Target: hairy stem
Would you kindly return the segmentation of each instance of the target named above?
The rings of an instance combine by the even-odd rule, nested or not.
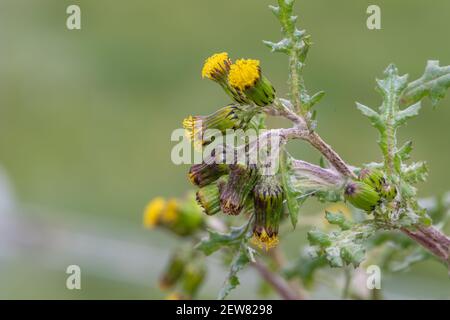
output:
[[[445,263],[450,266],[450,238],[434,227],[433,226],[429,227],[419,226],[416,230],[412,230],[404,228],[403,227],[402,232],[421,245]]]
[[[287,261],[285,256],[282,250],[281,251],[279,247],[276,247],[269,251],[269,255],[272,259],[275,264],[277,272],[278,272],[283,269],[286,265]],[[288,283],[292,290],[298,294],[303,298],[301,299],[306,299],[304,291],[300,282],[300,279],[292,278],[294,279],[288,280]]]
[[[301,114],[304,114],[304,111],[302,109],[302,105],[300,97],[301,91],[300,83],[301,83],[300,73],[298,69],[299,62],[297,50],[292,50],[289,58],[290,78],[291,96],[294,102],[295,110]]]
[[[356,178],[356,176],[353,172],[339,155],[339,154],[332,149],[316,132],[311,132],[305,139],[325,157],[338,172],[345,176],[352,178]]]

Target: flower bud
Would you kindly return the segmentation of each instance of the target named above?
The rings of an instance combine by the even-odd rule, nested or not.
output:
[[[228,77],[228,81],[232,88],[239,92],[241,92],[251,101],[260,106],[264,106],[272,103],[275,97],[275,90],[274,88],[267,78],[262,75],[260,67],[260,62],[257,60],[245,59],[241,59],[236,61],[233,65],[231,65]]]
[[[255,110],[248,109],[242,106],[232,104],[226,106],[207,116],[190,116],[183,120],[183,126],[185,129],[185,133],[188,138],[192,140],[197,147],[210,143],[212,138],[207,135],[207,130],[218,130],[224,134],[225,134],[228,129],[245,129],[248,123],[255,114]]]
[[[225,164],[221,164],[213,163],[209,164],[205,163],[196,164],[191,167],[189,171],[189,180],[195,185],[199,187],[203,187],[210,184],[214,182],[223,175],[228,172],[228,166]]]
[[[345,199],[351,203],[355,207],[363,210],[369,212],[373,211],[380,201],[380,197],[373,187],[363,182],[357,181],[352,181],[347,184],[344,194]]]
[[[220,191],[220,203],[222,211],[226,214],[233,215],[238,215],[244,207],[248,196],[255,184],[258,176],[257,170],[255,166],[247,166],[240,164],[237,164],[230,166],[230,174],[227,182]]]
[[[207,78],[211,80],[219,82],[219,81],[226,80],[232,62],[229,58],[226,52],[217,53],[213,55],[206,59],[202,71],[202,78]]]
[[[166,201],[163,197],[158,197],[149,202],[149,203],[145,209],[143,217],[143,224],[145,228],[151,229],[155,227],[155,226],[159,224],[161,216],[163,213],[165,209],[166,205]]]
[[[384,184],[381,189],[380,191],[380,195],[388,201],[392,201],[397,195],[397,189],[394,185],[388,184]]]
[[[201,207],[197,204],[194,192],[187,197],[187,198],[175,203],[173,208],[177,213],[177,218],[167,225],[168,228],[175,233],[181,236],[188,236],[198,231],[203,227],[204,223],[204,217],[202,213]],[[170,201],[168,205],[169,209]]]
[[[247,104],[248,100],[246,99],[245,95],[235,89],[229,85],[228,80],[228,76],[232,62],[229,58],[226,52],[218,53],[206,59],[202,71],[202,77],[205,78],[205,77],[217,83],[222,87],[226,94],[230,96],[233,100],[241,104]]]
[[[261,248],[268,250],[278,244],[278,230],[283,208],[283,201],[284,193],[282,187],[274,176],[261,176],[253,191],[255,219],[253,230],[253,242]]]
[[[225,176],[221,178],[216,182],[203,187],[198,190],[196,194],[196,198],[198,203],[203,209],[206,214],[211,216],[216,214],[221,211],[220,204],[220,190],[225,184],[229,177]]]
[[[359,180],[371,186],[378,192],[380,192],[383,186],[386,182],[384,175],[380,170],[366,168],[361,170],[359,176]]]
[[[185,264],[187,259],[187,254],[181,250],[174,253],[171,257],[166,267],[164,272],[160,278],[159,285],[162,290],[166,290],[174,287],[183,274],[185,268]]]
[[[204,280],[206,275],[206,269],[203,260],[198,257],[191,260],[186,266],[184,271],[183,278],[182,287],[184,292],[191,298],[195,296]]]
[[[191,235],[199,230],[203,225],[204,221],[204,217],[201,209],[195,201],[195,196],[191,195],[185,199],[180,200],[173,198],[167,201],[162,198],[157,198],[151,201],[144,212],[144,226],[148,228],[152,228],[156,226],[162,227],[178,235],[183,236]]]

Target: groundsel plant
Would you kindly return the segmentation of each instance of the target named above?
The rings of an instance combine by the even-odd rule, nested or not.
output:
[[[260,60],[245,58],[234,60],[225,52],[214,54],[205,61],[201,76],[218,84],[230,98],[230,103],[206,116],[188,116],[183,123],[187,139],[203,154],[202,161],[191,166],[187,177],[197,189],[182,199],[153,199],[144,211],[144,225],[149,228],[160,227],[181,237],[183,245],[174,252],[160,280],[161,287],[171,291],[169,298],[196,298],[206,274],[205,257],[220,251],[223,263],[230,269],[217,298],[224,299],[239,283],[238,272],[248,266],[254,268],[264,281],[266,290],[272,289],[285,299],[306,299],[315,285],[316,274],[342,267],[345,281],[342,289],[344,298],[376,298],[381,296],[380,291],[369,292],[353,287],[362,265],[377,265],[384,272],[396,272],[428,258],[436,259],[448,268],[450,261],[450,238],[440,231],[449,219],[450,195],[427,199],[418,199],[416,185],[427,178],[426,162],[411,162],[412,141],[399,145],[396,131],[409,120],[419,114],[422,99],[429,98],[434,106],[443,98],[450,84],[450,66],[440,67],[438,61],[429,61],[422,77],[410,83],[407,75],[401,75],[395,65],[389,65],[384,72],[384,78],[375,82],[382,99],[381,107],[373,108],[357,103],[357,107],[379,133],[379,145],[384,160],[358,166],[346,163],[333,148],[322,139],[316,129],[315,108],[325,93],[321,91],[311,95],[306,89],[303,73],[312,38],[303,30],[296,27],[297,16],[293,15],[294,0],[278,0],[278,5],[269,7],[281,24],[283,39],[277,42],[263,41],[273,52],[285,54],[289,62],[289,96],[281,98],[265,74]],[[307,236],[310,245],[304,248],[296,261],[286,261],[279,247],[284,230],[296,227],[302,202],[313,197],[329,205],[324,218],[302,223],[312,226]],[[290,139],[308,143],[323,155],[320,164],[314,164],[292,157],[284,147]],[[281,116],[291,121],[293,127],[267,130],[264,119],[269,116]],[[251,130],[252,135],[221,139],[237,131]]]

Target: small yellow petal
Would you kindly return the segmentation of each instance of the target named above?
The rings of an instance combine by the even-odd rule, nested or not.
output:
[[[258,246],[259,248],[264,249],[267,251],[272,248],[276,247],[278,245],[279,241],[279,240],[278,236],[274,234],[271,236],[268,235],[265,230],[263,230],[260,235],[256,234],[253,235],[252,239],[252,243]]]
[[[231,86],[239,90],[243,91],[248,88],[253,86],[259,80],[260,76],[260,64],[259,60],[245,59],[237,60],[235,64],[231,65],[230,70],[228,77],[228,80]]]
[[[228,55],[225,51],[221,53],[217,53],[206,59],[202,70],[202,77],[205,78],[205,77],[211,79],[211,80],[215,80],[214,74],[226,73],[228,70],[229,64],[231,63],[229,59]]]
[[[151,229],[152,228],[158,224],[161,215],[164,210],[166,203],[165,199],[161,197],[156,197],[158,198],[153,199],[147,206],[144,212],[143,221],[144,226]]]
[[[176,221],[179,215],[179,205],[177,200],[173,198],[168,201],[166,208],[163,214],[162,215],[162,219],[164,223],[172,223]]]

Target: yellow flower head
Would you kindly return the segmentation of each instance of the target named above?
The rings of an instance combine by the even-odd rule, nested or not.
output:
[[[163,213],[161,218],[164,223],[168,223],[168,224],[172,223],[176,221],[179,215],[179,205],[177,200],[173,198],[168,201],[165,209]]]
[[[206,59],[202,71],[202,78],[208,78],[212,80],[217,80],[227,74],[230,66],[231,62],[226,51],[221,53],[217,53]]]
[[[252,239],[252,243],[258,246],[259,248],[264,249],[267,251],[272,248],[276,247],[278,245],[279,241],[278,235],[275,234],[269,235],[267,233],[264,229],[260,234],[256,233],[254,233]]]
[[[147,206],[144,212],[143,221],[144,226],[147,228],[152,228],[158,224],[160,219],[161,215],[165,209],[166,203],[165,199],[161,197],[156,197],[158,198],[153,199]]]
[[[259,60],[245,59],[237,60],[235,64],[231,65],[230,70],[228,77],[228,80],[231,86],[241,91],[243,91],[255,85],[260,78],[260,64]]]

